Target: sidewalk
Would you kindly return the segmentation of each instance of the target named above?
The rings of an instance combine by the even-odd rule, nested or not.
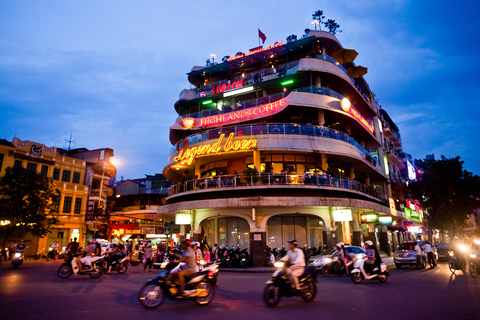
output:
[[[219,272],[229,272],[248,273],[272,273],[274,272],[276,268],[272,267],[249,267],[245,269],[241,268],[219,268]],[[388,269],[395,268],[395,263],[394,265],[393,257],[386,256],[382,256],[382,261],[387,264],[388,268]]]

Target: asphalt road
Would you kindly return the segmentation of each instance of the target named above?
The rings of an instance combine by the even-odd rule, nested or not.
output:
[[[142,267],[131,267],[124,276],[117,273],[102,276],[98,279],[92,279],[87,276],[75,276],[62,280],[55,273],[61,261],[27,261],[18,269],[13,269],[7,260],[0,267],[0,319],[156,319],[160,318],[193,319],[319,319],[323,318],[334,319],[373,319],[378,318],[403,319],[480,319],[480,278],[475,279],[468,275],[452,275],[445,262],[432,270],[392,269],[387,282],[367,281],[357,285],[345,276],[319,277],[318,292],[315,302],[305,303],[299,298],[283,298],[279,305],[272,309],[265,306],[261,297],[265,282],[271,277],[269,273],[239,273],[221,272],[216,290],[216,295],[212,303],[206,306],[197,306],[191,301],[178,302],[167,300],[157,309],[147,310],[140,306],[137,300],[138,290],[147,279],[156,276],[155,272],[142,272]]]

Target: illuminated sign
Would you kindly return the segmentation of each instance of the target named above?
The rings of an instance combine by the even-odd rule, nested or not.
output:
[[[374,129],[373,128],[366,120],[355,108],[347,98],[343,98],[341,101],[341,106],[342,110],[356,118],[358,121],[372,133],[374,133]]]
[[[175,224],[180,225],[191,224],[192,222],[192,218],[190,214],[185,214],[178,213],[175,217]]]
[[[199,119],[200,127],[216,126],[239,120],[245,120],[251,118],[267,115],[273,113],[282,109],[287,106],[287,99],[281,99],[276,101],[266,104],[255,107],[242,110],[225,114],[207,117],[201,118]]]
[[[118,237],[119,237],[125,234],[125,229],[115,229],[112,231],[112,235]]]
[[[388,216],[380,216],[378,217],[379,219],[379,223],[380,225],[384,225],[391,226],[392,224],[392,217]]]
[[[406,218],[414,221],[421,222],[423,221],[421,213],[415,211],[411,209],[405,207],[404,209],[405,217]]]
[[[341,101],[341,105],[342,109],[346,112],[349,112],[351,107],[351,103],[347,98],[343,98]]]
[[[353,220],[352,215],[352,211],[349,209],[345,210],[333,210],[333,215],[335,223],[336,222],[351,221]]]
[[[412,164],[408,161],[407,162],[407,167],[408,175],[409,179],[413,181],[416,180],[416,173],[415,169]]]
[[[181,125],[185,128],[189,129],[196,125],[196,119],[192,117],[186,117],[188,118],[183,118],[181,121]]]
[[[390,198],[389,198],[390,214],[396,216],[397,214],[396,207],[394,199]]]
[[[365,214],[361,215],[361,222],[364,223],[373,223],[377,222],[377,215],[375,214]]]
[[[4,226],[9,225],[12,223],[8,220],[0,220],[0,226]]]
[[[272,49],[276,47],[278,47],[284,45],[283,39],[282,41],[278,42],[273,45],[265,47],[266,48],[261,48],[254,50],[251,51],[245,54],[237,55],[238,56],[228,58],[227,61],[230,61],[241,58],[257,53]]]
[[[237,80],[239,81],[235,81],[232,83],[231,84],[229,80],[227,84],[226,84],[215,86],[217,87],[212,87],[212,94],[219,93],[230,90],[237,89],[243,87],[243,80]]]
[[[182,144],[182,148],[179,152],[178,156],[173,159],[177,162],[187,159],[188,166],[192,164],[198,155],[203,155],[220,152],[222,148],[221,146],[225,136],[225,134],[221,134],[219,138],[216,143],[212,144],[203,145],[195,147],[188,149],[189,141],[187,140]],[[232,141],[235,133],[231,132],[226,142],[223,146],[223,151],[227,152],[231,151],[244,150],[248,150],[252,148],[256,147],[257,140],[253,139],[245,139]]]

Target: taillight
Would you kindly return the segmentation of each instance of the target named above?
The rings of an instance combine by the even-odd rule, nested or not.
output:
[[[211,277],[215,274],[214,270],[211,270],[208,274],[209,277]]]

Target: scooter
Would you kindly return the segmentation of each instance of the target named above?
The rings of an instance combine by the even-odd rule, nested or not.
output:
[[[323,276],[327,277],[331,275],[331,274],[342,275],[349,275],[353,269],[354,265],[354,261],[355,260],[349,259],[346,265],[342,263],[340,267],[338,257],[332,257],[334,258],[329,258],[325,259],[325,263],[321,266],[321,272]],[[347,272],[348,269],[348,274]]]
[[[306,267],[303,274],[298,278],[301,291],[297,295],[296,288],[292,287],[292,283],[287,275],[287,264],[278,260],[274,265],[277,269],[272,275],[271,280],[267,281],[263,293],[263,299],[265,304],[269,307],[275,307],[280,301],[282,296],[291,297],[296,296],[300,296],[304,301],[309,302],[313,301],[316,297],[317,289],[315,282],[317,282],[316,277],[316,268],[312,266]]]
[[[17,251],[13,256],[11,259],[11,263],[13,267],[15,269],[19,267],[23,264],[24,260],[24,252],[22,251]],[[27,246],[26,248],[28,248]]]
[[[367,255],[361,253],[357,258],[355,263],[354,268],[351,272],[351,278],[354,283],[358,284],[362,282],[362,280],[377,280],[383,283],[387,281],[387,277],[390,275],[387,268],[387,264],[382,262],[379,267],[374,268],[370,275],[367,274],[364,268],[365,262],[367,259]]]
[[[456,270],[461,270],[465,274],[467,270],[467,265],[465,255],[466,257],[467,251],[467,247],[463,245],[459,245],[457,251],[452,251],[454,250],[449,251],[450,260],[449,261],[449,269],[452,274],[456,274]]]
[[[82,272],[79,272],[79,268],[78,264],[80,263],[79,253],[76,253],[70,258],[68,262],[62,264],[58,269],[57,274],[60,278],[65,279],[69,277],[73,274],[80,275],[88,275],[92,278],[97,278],[101,276],[103,272],[103,266],[104,256],[98,256],[94,257],[91,261],[91,266],[84,265]]]
[[[206,281],[210,283],[213,286],[215,286],[217,282],[218,278],[219,265],[215,263],[210,263],[206,264],[204,260],[199,261],[199,271],[212,271],[214,272],[208,274],[206,278]]]
[[[111,271],[115,270],[119,273],[121,274],[125,273],[128,269],[128,257],[126,254],[125,257],[122,258],[113,262],[111,266]],[[108,271],[108,264],[107,259],[108,261],[108,256],[105,256],[105,258],[103,262],[103,270],[104,272]]]
[[[204,279],[213,272],[212,270],[208,271],[206,270],[195,273],[190,277],[185,277],[185,290],[184,295],[178,297],[177,293],[180,288],[180,284],[178,282],[178,273],[181,267],[185,263],[169,262],[164,270],[163,268],[155,279],[148,280],[146,284],[141,288],[138,295],[139,303],[144,307],[148,309],[152,309],[161,305],[166,297],[172,300],[192,300],[199,305],[205,305],[209,303],[213,300],[215,294],[213,286]]]

